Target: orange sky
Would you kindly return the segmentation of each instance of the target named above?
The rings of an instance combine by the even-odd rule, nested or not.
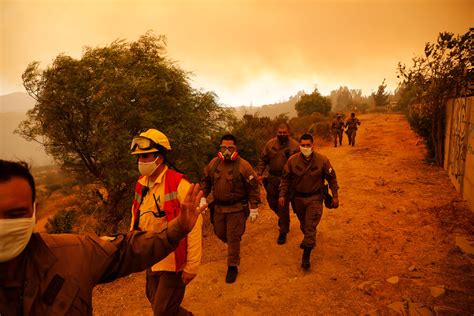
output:
[[[120,0],[48,0],[12,1],[0,0],[1,47],[0,52],[0,95],[22,90],[21,75],[30,61],[39,60],[45,67],[61,52],[80,58],[83,46],[104,46],[118,38],[135,40],[149,29],[168,37],[168,56],[186,70],[194,73],[191,79],[194,87],[214,91],[222,103],[230,105],[259,105],[285,100],[299,90],[312,91],[315,86],[325,95],[342,85],[362,89],[364,94],[370,94],[386,77],[391,91],[397,86],[396,67],[399,61],[410,63],[411,58],[422,53],[426,41],[433,42],[440,31],[449,31],[457,34],[464,33],[474,25],[474,0],[419,1],[397,0],[344,0],[326,1],[292,0],[232,0],[185,0]]]

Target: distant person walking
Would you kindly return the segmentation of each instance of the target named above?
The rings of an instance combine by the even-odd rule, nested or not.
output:
[[[289,231],[290,222],[289,205],[288,200],[285,204],[283,208],[279,207],[278,199],[279,195],[279,189],[283,167],[290,156],[299,152],[299,142],[289,136],[289,125],[286,123],[279,123],[277,130],[277,136],[270,139],[266,144],[260,155],[257,171],[259,181],[263,183],[266,191],[266,198],[271,209],[278,217],[279,235],[277,241],[280,245],[286,243],[286,237]],[[267,167],[268,169],[268,176],[264,178],[262,177]]]
[[[309,134],[303,134],[300,139],[300,153],[295,154],[290,157],[284,167],[282,178],[279,190],[279,199],[280,207],[284,206],[288,198],[291,202],[292,206],[300,222],[300,228],[304,236],[299,248],[303,249],[303,253],[301,267],[306,270],[310,268],[310,258],[311,252],[316,245],[316,240],[317,226],[321,219],[323,211],[324,187],[325,179],[328,183],[333,195],[332,203],[331,207],[338,207],[339,202],[338,197],[338,186],[335,172],[330,163],[327,157],[313,151],[314,142],[313,137]],[[289,194],[291,187],[293,190],[292,195]]]
[[[347,130],[346,132],[348,136],[349,141],[349,145],[355,146],[355,141],[356,135],[358,128],[361,124],[360,120],[357,118],[356,117],[354,111],[353,113],[352,111],[351,116],[347,121],[346,124]]]
[[[339,138],[339,145],[342,146],[342,142],[344,127],[345,129],[345,124],[341,117],[341,115],[337,115],[337,119],[336,119],[332,122],[331,129],[334,139],[334,147],[337,147],[338,140]]]
[[[132,209],[132,217],[131,230],[144,230],[159,231],[179,215],[181,206],[191,185],[187,178],[182,174],[168,168],[166,164],[166,153],[171,150],[169,141],[165,134],[155,129],[149,129],[133,138],[131,146],[132,155],[137,155],[138,168],[141,175],[136,183],[134,199]],[[180,306],[184,297],[187,284],[196,277],[202,254],[202,216],[199,216],[196,224],[187,237],[181,240],[176,250],[146,271],[146,294],[155,315],[193,315],[188,311]]]
[[[250,164],[238,155],[237,141],[234,136],[230,134],[225,134],[220,141],[220,147],[217,157],[213,158],[205,168],[202,183],[202,187],[205,197],[212,195],[208,199],[210,205],[211,215],[215,233],[219,239],[228,245],[228,252],[226,282],[231,283],[235,282],[238,272],[238,267],[240,263],[240,242],[245,230],[247,217],[252,222],[256,220],[258,216],[258,207],[260,203],[260,190],[257,175]]]

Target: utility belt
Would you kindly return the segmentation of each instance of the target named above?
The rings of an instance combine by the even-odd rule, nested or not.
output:
[[[321,194],[322,191],[320,190],[318,190],[314,192],[299,192],[295,191],[294,194],[295,197],[299,197],[306,198]]]
[[[280,177],[282,176],[282,172],[280,171],[269,171],[269,175],[276,177]]]
[[[245,205],[249,202],[246,200],[216,200],[214,201],[215,205],[224,206],[231,206],[240,203]]]

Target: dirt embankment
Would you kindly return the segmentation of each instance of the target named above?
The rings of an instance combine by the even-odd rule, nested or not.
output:
[[[348,147],[346,137],[342,147],[325,147],[316,149],[329,158],[339,178],[341,206],[335,210],[325,210],[317,235],[317,246],[311,258],[312,267],[309,272],[301,271],[300,264],[302,251],[298,246],[302,239],[297,219],[293,213],[288,243],[281,246],[276,244],[277,232],[276,217],[265,203],[261,208],[261,215],[256,223],[248,223],[242,243],[241,264],[237,281],[231,285],[225,283],[226,263],[226,247],[210,232],[204,239],[202,263],[198,277],[188,286],[183,305],[197,315],[265,315],[277,313],[281,315],[388,315],[426,313],[421,315],[471,315],[474,311],[474,294],[473,259],[460,251],[455,245],[456,237],[463,236],[473,237],[473,214],[467,210],[452,186],[445,171],[424,162],[424,147],[400,114],[371,114],[360,116],[362,124],[358,133],[355,147]],[[144,273],[138,273],[109,284],[98,286],[94,293],[94,315],[152,315],[144,293]]]

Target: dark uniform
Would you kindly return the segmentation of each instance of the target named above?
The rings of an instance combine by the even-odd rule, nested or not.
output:
[[[53,235],[33,233],[29,242],[23,253],[18,256],[18,267],[13,275],[7,275],[5,270],[0,269],[0,315],[4,316],[13,315],[92,315],[92,290],[96,284],[109,282],[132,273],[144,270],[164,258],[176,248],[180,239],[187,235],[180,228],[175,220],[168,225],[163,225],[160,231],[135,231],[125,235],[120,235],[109,241],[103,240],[95,235],[83,235],[65,234]]]
[[[349,118],[346,123],[347,129],[347,133],[349,140],[349,145],[355,146],[355,139],[357,130],[359,125],[361,124],[359,119],[354,116]]]
[[[257,173],[260,177],[264,172],[268,165],[269,171],[268,177],[264,180],[264,184],[267,194],[266,198],[270,207],[279,218],[278,222],[280,230],[280,233],[287,234],[289,230],[290,219],[289,214],[289,205],[288,200],[283,209],[279,209],[278,201],[279,193],[279,185],[280,185],[283,168],[289,157],[294,154],[299,152],[299,143],[294,139],[288,136],[288,140],[282,144],[276,136],[267,142],[263,150],[262,150],[257,168]]]
[[[333,197],[338,198],[338,186],[335,172],[330,163],[327,157],[313,151],[310,160],[306,160],[301,153],[297,153],[289,158],[283,170],[282,180],[280,186],[280,197],[284,197],[291,200],[292,206],[300,222],[300,228],[304,235],[304,238],[301,244],[301,248],[314,248],[316,244],[316,228],[320,221],[323,210],[323,198],[322,191],[324,184],[324,180],[328,181]],[[292,196],[288,196],[290,187],[294,190]]]
[[[337,140],[339,137],[339,144],[342,145],[343,132],[345,125],[344,121],[338,118],[332,122],[331,129],[333,134],[334,140],[334,146],[337,147]]]
[[[204,196],[208,196],[212,191],[213,217],[214,230],[219,239],[228,244],[228,266],[238,266],[240,262],[240,242],[245,229],[246,220],[249,213],[249,203],[251,209],[257,208],[260,203],[260,192],[256,174],[252,167],[247,161],[240,157],[235,160],[221,160],[215,156],[204,170],[204,177],[202,181],[202,188]]]

